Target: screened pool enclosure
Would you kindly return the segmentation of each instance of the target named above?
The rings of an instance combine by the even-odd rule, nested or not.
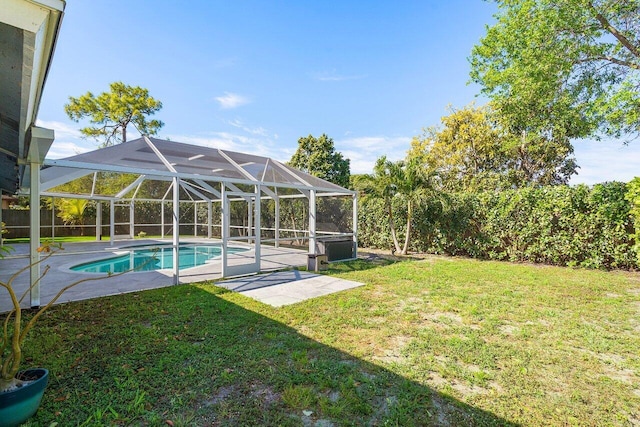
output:
[[[292,245],[305,247],[312,256],[325,252],[332,245],[336,248],[334,258],[352,258],[356,256],[357,238],[357,212],[356,193],[288,166],[270,158],[142,136],[138,139],[63,159],[45,160],[40,172],[39,193],[41,197],[91,200],[95,213],[95,232],[98,239],[108,237],[112,243],[119,238],[133,238],[142,232],[148,235],[172,236],[173,259],[178,259],[180,236],[191,235],[219,240],[222,246],[221,263],[222,276],[226,277],[259,272],[261,245]],[[228,263],[230,244],[250,246],[251,255],[244,264]],[[174,262],[173,271],[174,283],[179,283],[179,271]]]

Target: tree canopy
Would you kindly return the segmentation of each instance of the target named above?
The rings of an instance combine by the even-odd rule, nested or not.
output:
[[[640,135],[640,0],[495,0],[498,7],[497,21],[474,48],[470,60],[472,68],[471,80],[483,86],[482,92],[491,97],[494,106],[510,124],[512,131],[543,134],[550,140],[607,135],[616,137]]]
[[[103,141],[101,146],[110,146],[127,140],[127,128],[129,124],[133,124],[140,133],[154,136],[164,124],[160,121],[155,119],[149,120],[148,116],[155,114],[162,108],[162,103],[150,96],[147,89],[136,86],[130,86],[120,82],[110,83],[110,91],[101,93],[97,96],[90,92],[78,97],[69,97],[69,103],[64,106],[65,111],[71,120],[78,122],[82,119],[88,118],[92,125],[79,129],[83,135]]]
[[[510,188],[532,185],[545,185],[567,183],[569,179],[576,171],[577,166],[572,155],[574,149],[566,137],[558,140],[549,139],[545,134],[528,133],[524,131],[519,134],[513,133],[508,125],[503,124],[504,118],[490,106],[478,107],[471,105],[459,110],[450,109],[450,114],[442,118],[442,127],[427,128],[422,136],[413,138],[410,156],[414,158],[420,154],[425,167],[437,174],[442,189],[450,191]]]
[[[349,159],[345,159],[341,153],[335,151],[334,140],[323,133],[319,138],[310,135],[306,137],[301,137],[298,141],[298,147],[296,151],[289,162],[289,165],[312,175],[344,187],[348,187],[350,179],[350,163]]]

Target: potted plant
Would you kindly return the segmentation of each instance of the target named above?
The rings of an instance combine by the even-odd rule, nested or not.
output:
[[[6,282],[0,281],[0,287],[6,290],[12,303],[12,309],[3,315],[2,324],[2,333],[0,337],[0,427],[15,426],[27,420],[37,411],[48,381],[48,370],[41,368],[25,370],[21,371],[21,365],[24,355],[22,349],[28,334],[42,315],[46,311],[68,290],[82,283],[106,278],[102,276],[80,279],[65,286],[44,306],[39,308],[29,317],[24,317],[21,303],[33,286],[40,282],[50,269],[49,265],[45,266],[38,280],[27,289],[22,295],[18,295],[13,285],[16,279],[23,273],[29,270],[31,266],[43,263],[63,248],[60,244],[46,243],[37,249],[43,256],[39,261],[30,264],[13,273]],[[126,273],[130,270],[114,274],[108,273],[108,277],[116,277]],[[0,259],[7,251],[6,246],[0,253]]]

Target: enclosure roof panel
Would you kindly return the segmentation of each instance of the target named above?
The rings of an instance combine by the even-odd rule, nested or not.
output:
[[[204,181],[223,182],[234,184],[261,184],[272,187],[283,187],[305,189],[314,189],[325,192],[334,192],[349,194],[353,192],[337,185],[285,165],[271,158],[160,139],[143,136],[131,141],[58,160],[45,160],[45,167],[41,174],[43,189],[48,189],[93,171],[105,171],[142,174],[149,177],[174,176],[187,180],[200,179]]]

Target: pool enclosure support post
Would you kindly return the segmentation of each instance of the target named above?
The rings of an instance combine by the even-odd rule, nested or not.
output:
[[[212,237],[212,201],[208,199],[207,204],[208,211],[207,216],[207,236],[210,240]]]
[[[96,241],[100,241],[101,240],[102,220],[102,204],[101,202],[97,202],[96,211]]]
[[[115,238],[115,202],[112,198],[112,200],[110,200],[110,245],[113,246]]]
[[[178,177],[174,177],[173,180],[173,252],[173,284],[175,285],[179,284],[179,188]]]
[[[52,213],[51,228],[51,240],[53,241],[55,238],[55,198],[53,197],[51,197],[51,209]]]
[[[227,193],[226,186],[223,182],[221,185],[221,238],[222,242],[221,251],[221,275],[223,278],[227,276],[228,267],[227,260],[228,253],[227,248],[227,240],[229,236],[229,203],[227,199]]]
[[[279,247],[280,235],[280,199],[281,198],[277,197],[273,200],[275,200],[275,247],[277,248]]]
[[[248,237],[252,236],[253,228],[253,219],[254,221],[253,214],[253,200],[248,198],[247,203],[248,214],[247,219],[247,237]],[[252,239],[248,239],[248,243],[250,244],[252,243]],[[258,203],[259,200],[255,202]]]
[[[255,205],[255,225],[254,230],[255,240],[253,241],[254,247],[255,261],[257,265],[257,272],[260,272],[261,262],[261,191],[261,186],[256,184],[255,189],[256,196]],[[249,204],[250,209],[252,204]],[[251,208],[250,212],[253,210]]]
[[[165,236],[165,203],[163,199],[161,202],[161,238],[164,238]]]
[[[309,193],[309,254],[316,254],[316,190],[310,190]]]
[[[36,308],[40,306],[40,286],[41,282],[40,255],[38,249],[40,246],[40,228],[41,224],[40,205],[40,167],[44,160],[44,158],[54,140],[54,132],[55,131],[31,125],[29,129],[30,133],[30,142],[26,161],[29,166],[30,187],[29,191],[30,201],[30,265],[29,269],[30,273],[30,304],[32,308]]]
[[[197,204],[194,200],[193,204],[194,208],[194,237],[197,237],[197,228],[198,224],[197,219]]]
[[[131,239],[133,239],[135,235],[134,225],[135,215],[135,211],[134,202],[135,201],[131,200],[129,206],[130,215],[129,216],[129,235]]]
[[[352,201],[353,206],[352,210],[353,220],[352,218],[353,223],[352,227],[354,247],[354,258],[357,258],[357,252],[358,248],[357,244],[358,224],[358,213],[357,194],[354,193]]]
[[[40,278],[41,274],[40,263],[40,253],[38,249],[40,245],[40,164],[32,161],[30,164],[30,286],[30,307],[35,308],[40,307]]]

